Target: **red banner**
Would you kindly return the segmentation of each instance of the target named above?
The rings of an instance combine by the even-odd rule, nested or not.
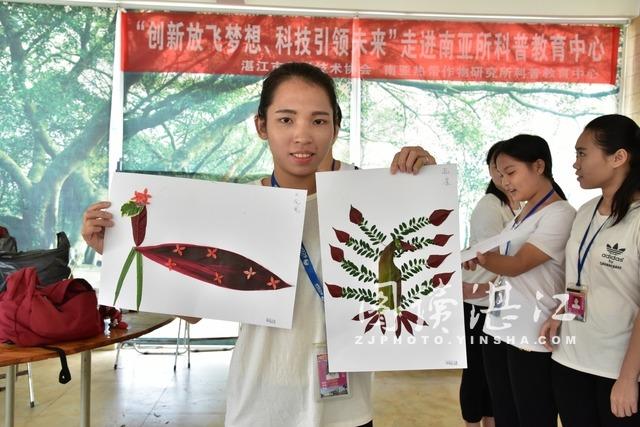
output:
[[[620,31],[619,27],[576,25],[485,23],[404,20],[385,20],[312,17],[260,16],[192,13],[126,12],[122,14],[122,69],[126,72],[176,72],[263,75],[284,62],[295,61],[315,64],[334,77],[355,77],[383,79],[512,82],[567,82],[615,84]]]

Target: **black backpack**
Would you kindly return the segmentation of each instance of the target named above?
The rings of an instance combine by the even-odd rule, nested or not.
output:
[[[33,267],[36,269],[39,280],[42,286],[54,283],[69,277],[71,273],[69,265],[69,259],[70,243],[64,231],[57,233],[57,248],[42,250],[35,250],[19,252],[15,251],[0,251],[0,293],[6,289],[6,282],[9,275],[24,268]],[[7,247],[11,247],[11,243],[6,243]],[[13,242],[15,248],[15,239],[11,238]],[[3,243],[0,242],[0,248]]]

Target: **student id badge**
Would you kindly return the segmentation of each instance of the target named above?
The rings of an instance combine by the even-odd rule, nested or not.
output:
[[[506,283],[501,275],[496,281],[490,299],[489,311],[491,315],[496,317],[500,317],[501,312],[502,308],[506,305]]]
[[[345,398],[349,398],[351,395],[349,381],[347,372],[329,372],[327,345],[321,344],[317,344],[313,356],[314,359],[313,364],[316,375],[313,376],[316,378],[316,400],[321,401]]]
[[[574,319],[582,322],[586,322],[587,287],[583,285],[578,286],[572,285],[573,286],[568,286],[566,290],[568,297],[566,308],[566,312],[575,315]]]

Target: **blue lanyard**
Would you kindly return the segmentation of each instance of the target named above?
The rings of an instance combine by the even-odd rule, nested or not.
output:
[[[311,261],[307,251],[303,243],[301,243],[300,258],[302,264],[316,292],[323,301],[324,297],[324,291],[322,285],[316,272]],[[272,173],[271,178],[271,187],[280,187],[275,177],[275,173]]]
[[[589,242],[583,254],[582,255],[582,250],[586,241],[591,225],[599,207],[603,199],[601,197],[593,212],[591,219],[582,239],[578,250],[577,273],[578,271],[576,287],[581,286],[581,273],[585,264],[588,254],[595,239],[604,226],[608,222],[609,217],[604,221],[595,233]]]
[[[515,219],[512,226],[512,230],[517,229],[520,225],[537,211],[541,206],[545,202],[552,196],[555,191],[553,188],[533,207],[533,209],[528,212],[526,216],[520,221],[518,223]],[[511,241],[508,241],[506,246],[504,255],[508,255],[509,250]]]

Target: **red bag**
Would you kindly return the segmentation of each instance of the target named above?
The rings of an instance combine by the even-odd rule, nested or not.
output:
[[[0,294],[0,342],[11,342],[20,346],[37,346],[92,337],[103,332],[104,324],[98,311],[97,297],[90,284],[83,279],[65,279],[40,289],[36,268],[24,268],[10,275],[7,280],[7,289]]]

